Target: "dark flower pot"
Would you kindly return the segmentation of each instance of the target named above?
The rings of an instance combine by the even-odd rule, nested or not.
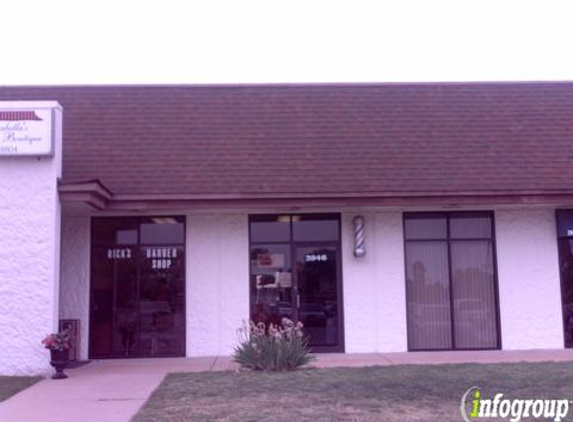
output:
[[[64,369],[68,366],[69,362],[69,350],[57,351],[59,350],[50,350],[51,358],[50,364],[55,368],[56,372],[52,377],[52,379],[64,379],[68,376],[64,373]]]

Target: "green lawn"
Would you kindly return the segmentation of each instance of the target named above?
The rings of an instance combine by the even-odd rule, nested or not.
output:
[[[494,392],[503,392],[507,398],[562,398],[573,399],[573,363],[521,363],[483,365],[479,364],[375,367],[323,369],[309,369],[288,373],[238,372],[182,373],[169,374],[131,422],[354,422],[460,422],[461,418],[459,408],[462,394],[473,386],[481,387],[485,398],[491,398]],[[573,416],[573,407],[569,415]]]
[[[26,377],[4,376],[0,376],[0,402],[5,400],[15,394],[29,387],[39,381],[42,377]]]

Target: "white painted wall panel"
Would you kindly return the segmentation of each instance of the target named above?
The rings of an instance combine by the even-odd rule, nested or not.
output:
[[[357,210],[353,212],[345,212],[342,217],[342,241],[345,327],[346,352],[351,353],[374,352],[395,352],[407,350],[406,311],[404,263],[404,251],[402,229],[402,214],[398,212],[366,212]],[[363,258],[355,258],[353,254],[354,236],[352,220],[355,215],[363,215],[365,219],[365,242],[367,253]]]
[[[43,374],[50,372],[49,353],[40,343],[45,335],[57,329],[59,276],[60,226],[60,207],[56,183],[61,174],[61,109],[54,103],[37,103],[33,105],[21,105],[26,109],[49,106],[56,107],[55,153],[53,157],[4,157],[0,158],[0,342],[0,375]],[[18,107],[18,103],[13,103],[7,107]]]
[[[90,257],[90,218],[86,216],[71,217],[65,216],[62,220],[61,279],[60,294],[60,319],[80,319],[80,343],[79,358],[85,361],[88,357],[89,317]]]
[[[237,330],[244,322],[248,322],[250,316],[249,303],[249,255],[248,232],[248,218],[246,214],[226,216],[221,227],[221,250],[220,261],[222,270],[220,274],[221,290],[220,311],[221,315],[220,336],[220,354],[227,355],[232,353],[238,342]]]
[[[344,311],[345,351],[350,353],[373,352],[376,348],[379,318],[378,291],[381,286],[378,273],[378,266],[379,252],[377,246],[377,228],[374,222],[374,214],[355,212],[342,214],[342,246],[343,268],[343,293]],[[365,218],[364,234],[366,253],[363,257],[357,258],[353,256],[354,240],[354,230],[352,220],[355,215],[361,215]]]
[[[404,250],[402,216],[402,212],[377,213],[376,226],[376,236],[378,263],[378,282],[380,286],[378,290],[379,304],[379,317],[377,351],[390,352],[400,352],[407,351],[407,332],[406,303]]]
[[[521,349],[560,348],[564,347],[563,338],[559,270],[555,220],[555,210],[551,209],[531,209],[495,210],[499,281],[502,345],[503,349]]]
[[[241,325],[243,320],[248,321],[249,315],[249,305],[248,230],[248,218],[246,213],[230,215],[226,214],[192,215],[187,216],[187,293],[187,356],[202,356],[230,354],[237,343],[236,331]]]

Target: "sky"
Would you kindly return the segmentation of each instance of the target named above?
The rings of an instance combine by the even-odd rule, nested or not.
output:
[[[571,1],[485,0],[474,1],[424,0],[379,1],[265,0],[150,1],[104,0],[91,1],[43,0],[0,0],[0,85],[59,84],[188,84],[255,83],[497,81],[573,80],[573,5]]]

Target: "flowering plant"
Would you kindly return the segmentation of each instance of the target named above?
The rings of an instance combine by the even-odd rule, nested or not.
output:
[[[67,329],[60,332],[47,335],[42,341],[43,346],[50,350],[58,351],[62,351],[67,350],[71,347],[71,334]]]
[[[256,323],[251,320],[248,326],[244,325],[239,331],[240,343],[235,350],[233,357],[242,367],[258,370],[281,371],[289,371],[305,365],[316,358],[308,351],[308,341],[303,332],[303,324],[299,322],[295,323],[287,318],[283,318],[280,326],[271,323],[268,327],[262,322]]]

